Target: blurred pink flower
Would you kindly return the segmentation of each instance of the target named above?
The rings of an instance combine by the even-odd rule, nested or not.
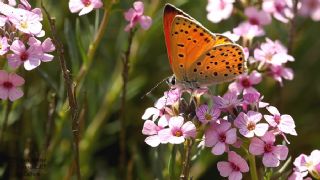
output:
[[[27,50],[26,48],[22,41],[18,40],[15,40],[10,47],[10,50],[13,51],[14,54],[8,54],[7,56],[8,60],[8,64],[13,68],[17,68],[22,64],[24,64],[24,68],[27,70],[31,70],[39,66],[41,62],[42,52],[41,48],[37,46],[30,46]]]
[[[208,20],[212,21],[213,23],[217,23],[221,21],[221,20],[228,19],[231,15],[233,8],[233,2],[234,4],[235,0],[209,0],[206,8],[208,12],[207,16]]]
[[[243,22],[233,29],[233,33],[237,35],[242,36],[243,38],[251,40],[252,39],[255,37],[263,36],[265,33],[263,29],[259,26],[257,25],[253,25],[248,22]]]
[[[292,0],[264,0],[262,6],[264,11],[265,11],[272,14],[276,19],[284,23],[288,23],[290,18],[291,19],[292,19],[294,15],[293,14],[293,9],[292,11],[293,5]]]
[[[0,70],[0,99],[5,100],[6,100],[9,98],[10,101],[14,101],[18,99],[23,96],[23,91],[19,89],[18,88],[18,87],[23,85],[25,81],[24,80],[23,78],[16,74],[12,73],[7,73],[6,71]]]
[[[5,37],[1,37],[0,35],[0,56],[1,56],[8,52],[10,46],[7,41],[7,38]]]
[[[280,160],[285,160],[288,154],[288,148],[284,145],[274,145],[276,139],[274,134],[272,132],[268,132],[263,136],[260,139],[256,137],[253,137],[249,146],[249,152],[254,155],[263,155],[263,159],[262,159],[264,167],[278,167],[280,163],[279,159]]]
[[[166,143],[168,142],[172,144],[180,144],[184,142],[185,140],[185,138],[189,138],[190,137],[195,138],[196,134],[196,128],[194,124],[190,121],[188,121],[184,123],[184,118],[180,116],[174,116],[176,117],[171,117],[169,121],[169,128],[166,128],[159,131],[158,133],[161,142]]]
[[[254,50],[254,57],[256,61],[261,62],[262,65],[267,64],[280,65],[287,62],[288,61],[294,61],[294,58],[290,55],[287,54],[287,49],[277,40],[273,41],[267,38],[266,37],[266,42],[261,44],[259,50],[258,48]]]
[[[262,79],[262,77],[261,73],[260,73],[255,70],[250,73],[249,75],[245,74],[238,76],[235,82],[231,83],[228,88],[229,88],[229,91],[231,91],[235,92],[240,93],[243,91],[244,95],[246,93],[253,92],[257,92],[257,90],[252,86],[255,85],[256,85],[260,83]]]
[[[234,42],[238,41],[240,38],[240,36],[233,33],[229,31],[227,31],[221,34],[227,37],[233,41]]]
[[[294,78],[294,74],[292,69],[291,68],[287,68],[283,66],[279,65],[272,65],[270,68],[270,70],[269,75],[274,79],[279,82],[282,87],[283,85],[282,78],[288,80],[292,80]]]
[[[202,105],[196,109],[196,116],[197,116],[199,121],[203,124],[205,124],[217,121],[220,115],[220,110],[216,108],[213,108],[213,107],[209,109],[208,105],[204,104]]]
[[[233,151],[230,151],[228,154],[228,162],[224,161],[220,162],[217,163],[217,167],[222,177],[230,177],[227,179],[232,180],[241,180],[242,178],[242,173],[250,172],[249,171],[249,167],[246,161],[239,155]]]
[[[140,23],[140,26],[144,29],[146,30],[147,29],[151,26],[152,22],[152,21],[151,17],[143,15],[144,11],[144,6],[143,2],[139,1],[135,1],[133,5],[133,8],[130,8],[124,15],[126,20],[130,22],[129,23],[125,28],[125,31],[128,31],[134,28],[137,23]]]
[[[220,109],[222,111],[229,111],[236,107],[236,106],[240,105],[241,101],[238,97],[236,92],[231,92],[229,91],[222,96],[224,97],[217,96],[213,96],[213,99],[214,107]]]
[[[303,173],[296,171],[294,171],[288,178],[288,180],[312,180],[312,178],[308,177],[307,178],[303,178],[308,174],[304,175]]]
[[[36,36],[41,34],[42,30],[42,24],[39,22],[43,19],[39,15],[33,12],[23,9],[19,8],[15,8],[13,14],[8,14],[7,16],[10,22],[12,22],[17,29],[24,33],[29,34],[36,35]]]
[[[158,122],[158,125],[156,125],[154,121],[148,120],[145,121],[142,131],[142,134],[147,135],[149,135],[145,140],[146,143],[151,146],[154,147],[158,146],[161,142],[160,138],[158,134],[159,131],[163,129],[168,125],[168,121],[164,118],[160,118]]]
[[[252,7],[247,7],[245,10],[245,14],[248,18],[248,22],[253,25],[263,26],[266,25],[270,24],[272,19],[271,20],[271,16],[269,14],[262,10],[263,11],[259,11],[257,8],[250,6]]]
[[[237,141],[236,128],[231,128],[231,123],[228,122],[223,120],[220,124],[214,123],[211,124],[210,128],[207,129],[205,133],[205,146],[209,147],[213,147],[212,148],[211,152],[215,155],[220,155],[229,150],[228,145],[234,144]]]
[[[253,137],[254,135],[258,136],[262,136],[267,132],[268,128],[269,127],[267,123],[258,123],[262,118],[262,114],[258,112],[252,111],[248,111],[248,113],[246,114],[242,112],[238,115],[234,122],[234,124],[239,130],[240,134],[241,134],[246,137],[249,138]]]
[[[295,125],[294,121],[291,116],[286,114],[282,115],[279,112],[277,108],[272,106],[268,106],[266,109],[273,115],[264,115],[265,120],[273,127],[277,127],[281,132],[288,134],[294,135],[296,136],[297,134],[295,129]]]
[[[53,55],[47,53],[52,52],[55,50],[55,47],[53,43],[52,42],[51,38],[46,38],[41,44],[41,41],[40,41],[34,37],[30,37],[28,41],[28,45],[31,46],[37,46],[42,50],[42,54],[41,61],[46,62],[52,61],[54,57]]]
[[[94,9],[98,9],[102,7],[103,5],[102,1],[100,0],[69,0],[69,8],[72,13],[76,13],[79,12],[79,16],[81,16],[87,14],[93,10]]]
[[[318,0],[301,0],[301,7],[299,13],[304,16],[309,16],[315,21],[320,21],[320,1]]]

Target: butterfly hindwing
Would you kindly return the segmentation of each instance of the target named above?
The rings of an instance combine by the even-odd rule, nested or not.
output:
[[[222,44],[234,44],[234,43],[231,39],[224,35],[220,34],[215,34],[216,36],[216,41],[215,46]]]
[[[205,85],[208,84],[216,84],[224,82],[233,80],[237,76],[241,74],[246,71],[245,57],[244,56],[243,50],[239,45],[235,44],[222,44],[215,46],[209,50],[205,53],[193,63],[187,71],[188,72],[187,76],[191,81],[195,81],[199,84]]]
[[[198,59],[199,59],[202,54],[206,52],[210,49],[215,45],[216,39],[215,35],[205,28],[199,23],[186,17],[178,15],[173,20],[171,29],[170,34],[170,45],[171,55],[172,61],[171,66],[178,81],[187,81],[189,80],[187,75],[191,65]]]

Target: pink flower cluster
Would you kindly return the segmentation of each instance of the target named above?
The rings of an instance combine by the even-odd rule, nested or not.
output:
[[[16,71],[22,64],[26,70],[30,71],[38,67],[43,62],[48,62],[53,60],[54,56],[48,53],[54,52],[55,48],[50,38],[46,38],[42,43],[39,39],[45,36],[45,32],[42,29],[42,14],[41,9],[37,8],[32,9],[31,5],[29,4],[27,0],[20,0],[19,5],[14,1],[9,1],[9,5],[0,1],[0,57],[5,57],[7,60],[9,68]],[[15,87],[24,84],[24,80],[19,76],[13,73],[8,74],[3,70],[1,70],[2,74],[7,74],[3,78],[0,98],[4,100],[9,99],[12,101],[20,98],[23,94],[20,90],[16,90]]]
[[[286,159],[288,154],[288,149],[285,145],[277,143],[276,139],[281,139],[289,143],[287,139],[286,135],[297,135],[295,128],[295,124],[291,116],[286,114],[280,114],[277,108],[268,105],[268,103],[261,102],[262,98],[257,90],[253,87],[254,83],[249,86],[240,86],[230,90],[222,96],[213,96],[211,100],[198,106],[195,110],[195,118],[190,118],[183,102],[182,93],[189,93],[186,91],[174,88],[166,92],[164,96],[157,101],[154,106],[147,109],[142,117],[145,121],[142,132],[143,134],[149,136],[144,140],[150,146],[155,147],[161,144],[179,144],[184,142],[186,138],[196,138],[197,132],[204,130],[204,136],[200,144],[211,149],[212,154],[217,155],[228,153],[228,161],[218,162],[218,169],[222,177],[228,177],[232,179],[241,179],[242,174],[249,171],[246,160],[235,152],[240,147],[247,148],[250,154],[262,158],[262,162],[265,167],[278,167],[281,161]],[[255,74],[251,78],[255,82],[259,75]],[[250,76],[242,77],[250,81]],[[262,111],[267,112],[263,116]]]
[[[312,178],[308,177],[306,179],[306,177],[309,173],[313,178],[318,179],[320,179],[320,150],[313,150],[309,156],[304,154],[302,154],[295,159],[294,163],[293,163],[295,167],[293,172],[289,178],[289,180],[312,180]]]

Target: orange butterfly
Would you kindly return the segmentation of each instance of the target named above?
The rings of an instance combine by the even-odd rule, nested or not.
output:
[[[165,5],[163,20],[165,40],[168,56],[174,75],[167,80],[168,83],[175,86],[181,86],[184,88],[189,88],[194,89],[233,80],[237,76],[245,72],[246,70],[246,63],[242,47],[236,44],[227,37],[220,34],[213,34],[192,17],[170,4]]]

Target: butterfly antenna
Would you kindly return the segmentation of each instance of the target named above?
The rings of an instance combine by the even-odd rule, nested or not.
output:
[[[165,78],[159,82],[146,93],[140,98],[143,99],[147,96],[150,95],[151,92],[155,90],[154,89],[158,88],[157,87],[168,79],[168,77]]]

